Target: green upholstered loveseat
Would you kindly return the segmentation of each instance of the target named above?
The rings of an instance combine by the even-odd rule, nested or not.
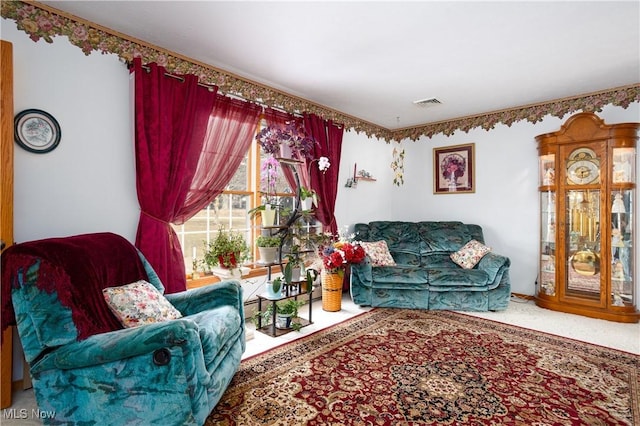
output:
[[[355,239],[361,241],[386,241],[396,265],[373,267],[368,256],[363,263],[351,265],[351,296],[354,302],[360,306],[391,307],[435,310],[440,309],[478,311],[494,311],[506,309],[510,300],[509,259],[493,252],[487,253],[473,269],[463,269],[451,260],[450,254],[457,251],[472,239],[484,243],[482,228],[477,225],[458,222],[443,222],[429,221],[415,222],[393,221],[375,221],[367,224],[359,223],[355,225]]]
[[[140,280],[147,281],[162,293],[164,288],[155,272],[133,245],[120,236],[110,233],[97,233],[61,238],[53,238],[14,245],[2,253],[2,311],[3,328],[15,321],[30,370],[38,408],[49,415],[41,420],[48,424],[99,425],[202,425],[223,394],[239,366],[245,347],[245,334],[242,289],[237,281],[228,281],[206,287],[165,295],[166,299],[182,314],[181,318],[124,329],[102,297],[102,288],[120,286]],[[138,301],[146,305],[151,298]]]

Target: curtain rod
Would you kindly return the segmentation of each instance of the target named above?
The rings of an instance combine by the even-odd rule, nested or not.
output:
[[[240,100],[246,102],[255,104],[259,106],[263,109],[263,113],[265,108],[270,108],[277,111],[292,115],[295,117],[303,118],[303,115],[299,113],[291,113],[280,108],[272,106],[267,105],[258,101],[248,100],[238,95],[223,92],[222,95],[230,98]],[[165,71],[164,74],[165,76],[179,80],[179,81],[183,82],[186,80],[182,77]],[[213,91],[213,88],[217,86],[200,82],[198,82],[197,85],[206,88],[210,91]],[[151,70],[149,66],[144,64],[140,66],[148,72]],[[133,62],[127,62],[127,65],[130,70],[133,66]],[[217,92],[220,92],[219,88]]]

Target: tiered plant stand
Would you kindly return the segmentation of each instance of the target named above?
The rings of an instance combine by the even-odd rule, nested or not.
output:
[[[294,298],[295,300],[306,295],[308,298],[308,319],[300,317],[293,318],[292,321],[297,320],[303,328],[313,323],[312,318],[312,302],[313,286],[305,293],[301,292],[301,282],[284,287],[286,288],[285,293],[283,296],[276,298],[271,298],[265,293],[257,295],[258,301],[258,312],[262,312],[262,306],[263,302],[272,304],[272,314],[271,323],[262,326],[262,315],[258,315],[257,320],[257,325],[256,330],[273,337],[277,337],[289,333],[294,328],[282,329],[276,327],[276,303],[279,301]]]
[[[257,295],[258,301],[258,312],[262,312],[263,302],[267,304],[271,302],[272,314],[271,323],[264,325],[262,324],[263,320],[262,316],[258,314],[256,330],[273,337],[281,336],[293,330],[293,328],[285,329],[276,328],[276,318],[277,314],[276,303],[282,300],[307,296],[308,300],[308,319],[297,317],[291,320],[298,322],[302,328],[312,323],[312,305],[313,285],[304,292],[301,289],[303,283],[306,283],[306,280],[294,281],[284,287],[282,296],[275,298],[271,297],[265,292]],[[290,169],[295,179],[297,191],[295,200],[294,209],[286,224],[275,226],[270,226],[262,227],[262,230],[267,230],[270,235],[280,235],[281,239],[278,262],[272,263],[262,263],[258,262],[261,266],[265,266],[268,270],[267,281],[271,281],[272,275],[272,267],[278,265],[284,270],[282,261],[285,242],[292,237],[292,233],[291,229],[294,223],[302,217],[300,194],[300,182],[296,166],[302,163],[298,160],[294,160],[286,158],[276,158],[282,166]],[[309,250],[297,251],[297,255],[308,252]]]

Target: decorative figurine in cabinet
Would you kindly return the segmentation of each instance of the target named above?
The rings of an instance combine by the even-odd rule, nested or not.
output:
[[[635,253],[636,167],[636,148],[640,123],[607,124],[594,113],[579,113],[569,118],[559,131],[537,136],[539,159],[540,226],[540,265],[535,303],[544,308],[621,322],[639,322],[640,314],[636,308],[637,298]]]

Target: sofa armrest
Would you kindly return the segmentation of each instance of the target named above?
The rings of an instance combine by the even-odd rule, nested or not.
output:
[[[231,306],[236,308],[240,313],[242,322],[244,319],[244,305],[242,288],[239,282],[235,280],[229,280],[207,286],[189,290],[183,292],[168,294],[165,295],[169,302],[185,316],[216,308],[222,306]]]
[[[351,264],[352,284],[355,280],[358,283],[367,287],[371,287],[373,283],[372,270],[372,266],[370,257],[366,254],[364,261],[356,264]]]
[[[179,319],[94,335],[84,340],[64,345],[47,354],[41,359],[32,364],[31,371],[34,373],[50,369],[72,369],[89,367],[152,353],[157,349],[178,346],[184,346],[190,342],[199,344],[200,340],[198,326],[194,321],[186,319]],[[151,356],[148,362],[152,362]]]
[[[504,256],[491,252],[484,255],[478,264],[477,268],[484,271],[488,274],[489,278],[488,282],[492,283],[495,281],[498,274],[503,268],[508,268],[510,265],[510,259]]]

